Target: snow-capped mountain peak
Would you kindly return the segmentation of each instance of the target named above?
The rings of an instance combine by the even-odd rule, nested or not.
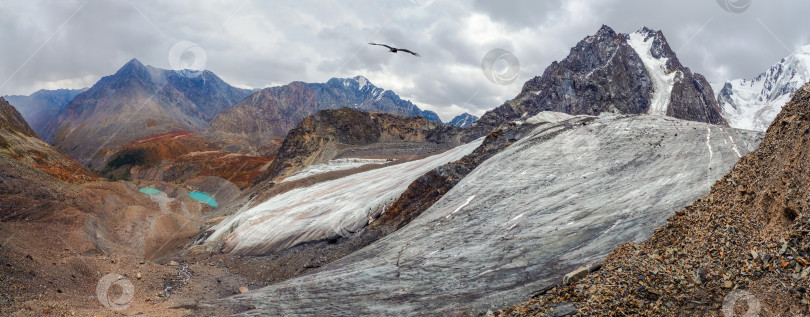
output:
[[[459,127],[465,128],[471,125],[478,120],[479,120],[479,117],[470,114],[465,112],[465,113],[459,115],[453,118],[448,124]]]
[[[353,78],[358,84],[361,89],[367,85],[369,84],[369,82],[365,77],[361,76],[357,76]]]
[[[765,72],[752,79],[736,79],[725,82],[718,94],[717,100],[723,111],[723,115],[732,127],[752,130],[765,131],[784,105],[788,102],[795,91],[799,89],[802,85],[810,80],[810,45],[800,48],[795,52],[776,63]]]

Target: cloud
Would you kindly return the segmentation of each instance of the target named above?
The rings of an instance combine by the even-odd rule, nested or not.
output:
[[[796,1],[768,2],[757,0],[743,13],[726,12],[714,1],[699,0],[670,2],[604,0],[538,1],[525,0],[503,1],[468,0],[464,1],[411,0],[363,2],[285,1],[100,1],[72,0],[55,2],[35,1],[11,1],[0,8],[0,41],[4,43],[0,61],[0,94],[28,94],[42,88],[81,88],[114,71],[133,57],[156,67],[169,68],[168,51],[181,39],[199,44],[206,51],[208,68],[236,86],[263,87],[296,81],[323,82],[332,77],[366,76],[374,83],[439,114],[445,121],[464,111],[479,115],[517,95],[524,81],[541,74],[552,61],[564,58],[574,44],[606,23],[619,32],[631,32],[644,26],[663,30],[682,63],[716,83],[733,78],[751,78],[810,40],[810,22],[801,15],[810,8],[810,3]],[[503,86],[489,82],[480,69],[483,56],[495,47],[510,51],[519,59],[521,72],[514,84]],[[384,48],[369,46],[366,42],[382,42],[418,51],[423,57],[388,53]]]

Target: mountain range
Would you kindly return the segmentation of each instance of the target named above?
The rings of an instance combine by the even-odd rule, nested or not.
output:
[[[774,288],[779,296],[765,304],[798,315],[807,312],[805,279],[809,274],[805,155],[810,87],[798,88],[806,73],[803,48],[752,81],[729,81],[717,94],[705,78],[681,64],[662,32],[645,28],[626,35],[604,26],[575,45],[565,59],[551,63],[541,75],[527,80],[516,97],[478,117],[465,112],[446,124],[436,115],[359,76],[249,90],[231,86],[208,70],[193,78],[132,60],[84,91],[41,91],[29,96],[13,96],[25,115],[0,97],[0,281],[0,314],[22,310],[29,314],[97,314],[95,301],[73,311],[63,307],[96,295],[101,272],[119,272],[139,290],[128,312],[156,315],[417,316],[430,315],[551,314],[609,315],[618,312],[641,315],[715,312],[727,291],[747,288],[763,297]],[[41,134],[27,124],[26,115],[38,122]],[[777,102],[796,91],[784,109]],[[782,111],[771,123],[772,111]]]
[[[766,71],[752,79],[736,79],[725,82],[718,94],[717,99],[723,110],[723,114],[731,127],[761,131],[765,131],[783,107],[797,90],[810,80],[810,46],[805,46],[775,64]]]
[[[48,104],[49,109],[65,108],[49,112],[50,117],[41,114],[31,115],[41,129],[42,138],[91,169],[100,170],[113,155],[116,147],[143,137],[179,131],[198,133],[212,142],[235,151],[270,156],[277,147],[265,148],[275,139],[282,138],[306,116],[321,110],[346,107],[369,111],[381,111],[400,115],[424,117],[431,121],[442,122],[434,112],[420,109],[411,102],[401,99],[391,91],[376,87],[361,76],[348,79],[334,78],[325,83],[296,83],[254,91],[232,87],[210,71],[203,71],[200,76],[190,78],[176,72],[144,65],[134,58],[112,75],[104,77],[87,90],[78,91],[41,92],[28,97],[14,96],[22,104],[27,100],[53,99],[62,98]],[[77,93],[72,99],[69,93]]]
[[[283,137],[305,117],[325,109],[351,108],[366,111],[379,111],[408,116],[420,116],[434,122],[442,122],[434,112],[420,109],[409,101],[402,99],[393,92],[375,86],[362,76],[351,78],[333,78],[325,83],[313,83],[295,82],[285,85],[263,89],[253,94],[232,108],[224,111],[212,121],[209,133],[216,135],[226,134],[245,136],[253,146],[257,146],[274,137]]]
[[[542,76],[528,81],[517,98],[485,114],[478,122],[460,132],[465,138],[487,136],[454,149],[467,155],[415,177],[396,165],[297,188],[257,202],[252,201],[211,229],[199,243],[215,252],[269,256],[275,260],[280,253],[301,262],[309,256],[319,270],[233,298],[228,301],[256,307],[255,311],[283,315],[312,315],[327,309],[329,314],[392,315],[439,315],[477,313],[518,301],[537,289],[548,287],[568,271],[601,258],[623,242],[644,240],[673,212],[698,198],[743,155],[755,149],[762,134],[726,127],[707,81],[678,63],[661,33],[646,29],[630,34],[618,34],[606,26],[582,41],[563,62],[550,65]],[[552,92],[538,94],[539,86]],[[314,300],[328,305],[310,306]]]
[[[112,75],[104,77],[87,90],[77,95],[65,108],[48,128],[42,138],[91,169],[100,169],[108,158],[109,149],[141,137],[180,130],[202,131],[218,113],[246,97],[251,91],[230,86],[210,71],[205,71],[199,76],[192,78],[182,76],[176,72],[143,65],[140,61],[133,59]]]

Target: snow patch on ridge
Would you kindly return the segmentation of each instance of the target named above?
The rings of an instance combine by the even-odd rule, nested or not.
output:
[[[542,111],[537,114],[525,120],[526,123],[533,124],[537,124],[547,122],[553,123],[561,121],[568,120],[574,116],[564,113],[560,112],[548,111]]]
[[[288,177],[281,181],[282,182],[297,180],[316,175],[334,171],[338,171],[351,169],[371,164],[384,164],[389,161],[385,159],[374,159],[352,158],[345,158],[341,159],[335,159],[328,162],[310,166]]]
[[[656,58],[652,56],[652,48],[654,37],[646,38],[649,33],[635,32],[630,34],[627,43],[634,49],[641,59],[652,80],[654,88],[654,92],[648,114],[665,115],[670,102],[671,94],[677,72],[667,74],[666,67],[668,58]]]

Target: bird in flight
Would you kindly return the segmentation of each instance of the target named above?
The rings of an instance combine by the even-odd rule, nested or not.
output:
[[[406,49],[392,47],[388,45],[375,43],[367,43],[371,45],[383,46],[389,49],[389,52],[396,53],[400,51],[403,52],[409,53],[415,56],[420,56],[419,54]]]

